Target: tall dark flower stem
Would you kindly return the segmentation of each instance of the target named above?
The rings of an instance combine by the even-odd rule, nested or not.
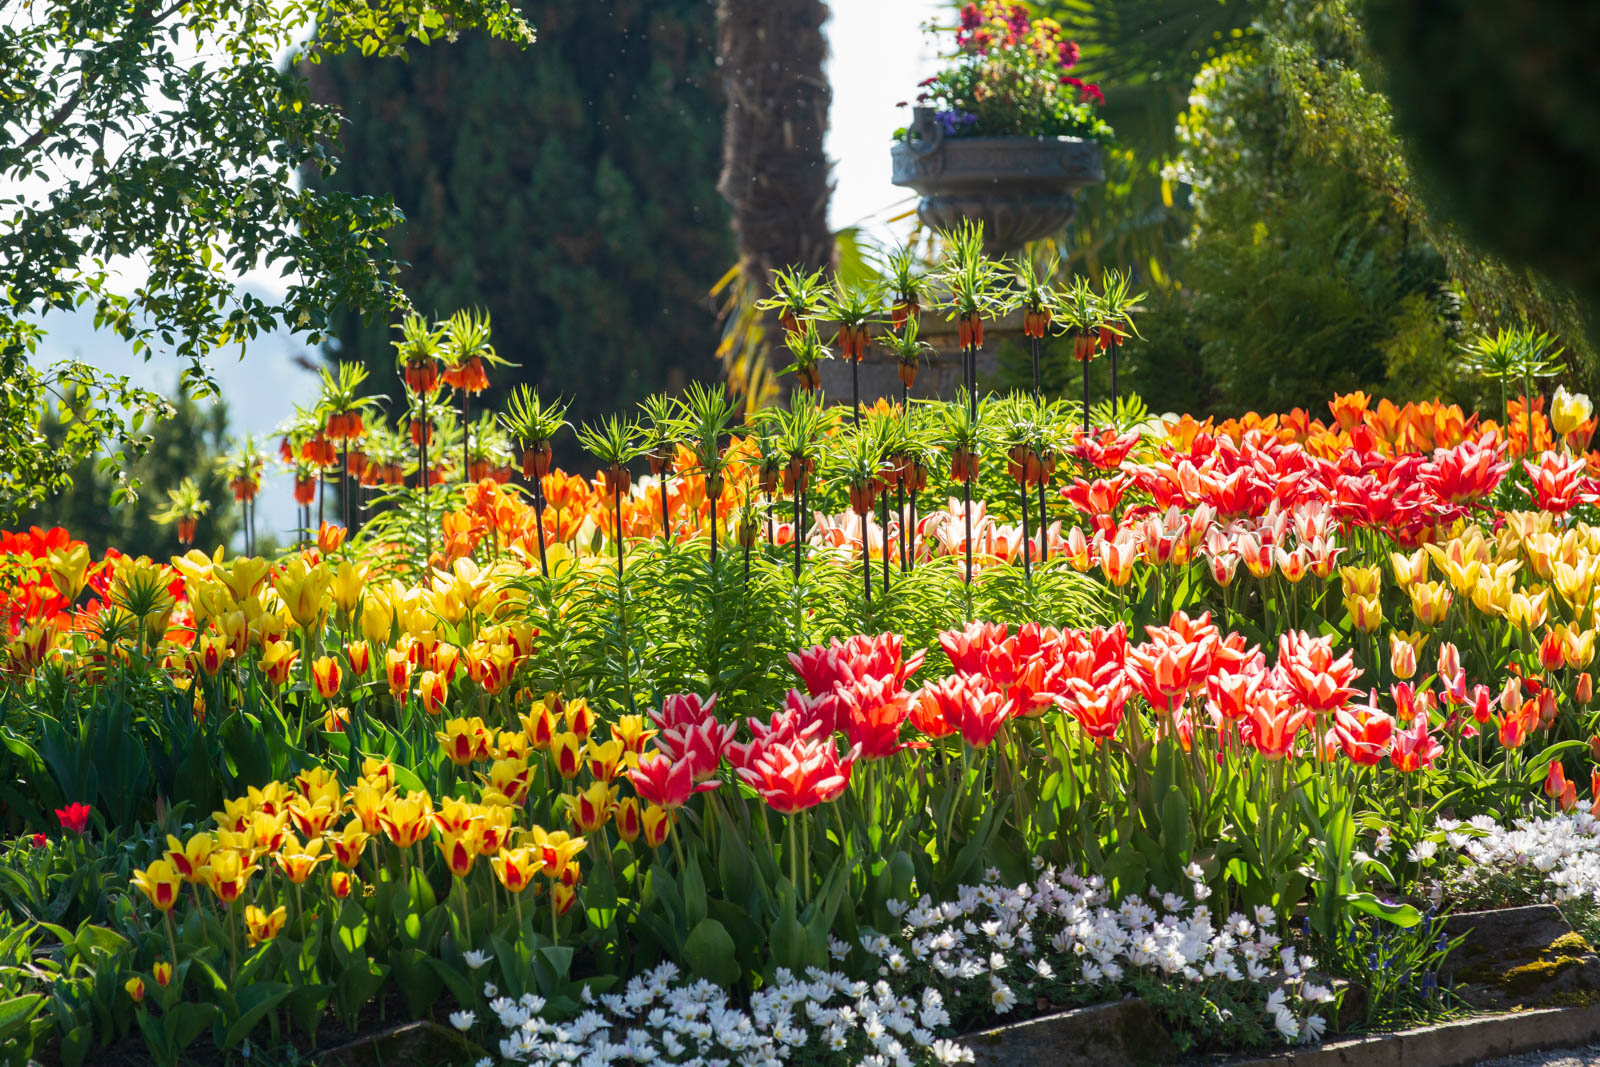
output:
[[[1038,488],[1039,519],[1038,523],[1040,562],[1045,563],[1048,559],[1048,529],[1047,492],[1046,483],[1048,479],[1045,470],[1041,470],[1041,476]],[[1041,456],[1041,465],[1044,461]]]
[[[897,482],[896,491],[897,496],[896,511],[900,529],[899,543],[900,561],[902,573],[906,573],[910,571],[908,525],[906,510],[906,493],[903,475]]]
[[[348,458],[348,437],[342,441],[339,457],[340,483],[339,487],[342,522],[348,532],[350,525],[350,504]]]
[[[1120,346],[1120,339],[1114,336],[1110,340],[1109,348],[1112,410],[1115,415],[1117,410],[1119,394],[1118,389],[1118,353]]]
[[[913,487],[910,491],[909,496],[910,511],[907,524],[907,538],[908,552],[906,558],[906,569],[909,573],[914,567],[914,551],[912,551],[911,536],[914,532],[916,524],[917,508],[917,490],[913,482]]]
[[[1030,335],[1030,348],[1032,363],[1033,383],[1034,400],[1040,400],[1042,392],[1039,347],[1039,338]]]
[[[860,358],[851,359],[852,373],[853,407],[855,425],[859,427],[861,420],[861,411],[859,379]]]
[[[886,488],[879,493],[880,515],[882,538],[882,588],[884,595],[888,594],[890,579],[890,555],[889,496],[888,492]]]
[[[1082,362],[1083,370],[1083,428],[1086,434],[1090,431],[1090,365],[1092,358],[1092,351],[1088,351]]]
[[[803,518],[805,491],[798,477],[795,481],[794,496],[794,529],[793,533],[794,551],[794,576],[797,586],[801,575],[802,561]]]
[[[869,541],[870,537],[871,507],[859,514],[862,531],[862,555],[864,590],[864,603],[870,606],[871,600],[871,574]]]
[[[1029,531],[1029,499],[1027,489],[1026,466],[1024,463],[1023,477],[1019,482],[1019,492],[1022,509],[1022,530],[1023,534],[1022,549],[1025,580],[1031,582],[1031,537]]]
[[[542,478],[537,475],[533,478],[534,502],[536,516],[537,538],[542,576],[548,578],[549,574],[546,550],[546,539],[543,524],[543,515],[546,507],[542,483]]]
[[[669,475],[664,468],[660,482],[662,531],[664,547],[670,542],[670,524],[668,502],[668,483]]]
[[[428,513],[430,470],[428,460],[430,436],[428,418],[428,401],[427,388],[420,390],[421,429],[419,437],[420,484],[421,496],[420,501],[425,539],[424,564],[431,556],[431,526]]]

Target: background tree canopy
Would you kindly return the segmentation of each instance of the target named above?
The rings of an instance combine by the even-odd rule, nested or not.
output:
[[[516,381],[573,398],[572,416],[581,420],[629,405],[650,392],[716,374],[717,322],[707,292],[735,259],[727,209],[715,186],[721,155],[721,109],[711,5],[700,0],[555,1],[524,4],[523,15],[541,28],[542,47],[531,53],[480,39],[416,55],[408,64],[384,64],[346,55],[311,71],[314,95],[344,110],[339,169],[316,186],[337,193],[389,194],[406,219],[390,235],[397,257],[406,263],[397,280],[420,311],[442,317],[461,307],[479,306],[491,313],[496,350],[519,367],[494,373],[486,402],[497,403]],[[374,391],[397,397],[389,321],[363,321],[355,308],[340,308],[333,317],[334,354],[372,367]]]
[[[1373,56],[1358,7],[1350,0],[1287,4],[1280,0],[1137,0],[1115,4],[1065,0],[1050,10],[1082,44],[1085,73],[1108,86],[1107,116],[1121,137],[1108,162],[1108,184],[1085,198],[1068,245],[1073,265],[1097,275],[1100,266],[1131,266],[1150,295],[1140,340],[1127,345],[1124,379],[1158,410],[1238,412],[1323,406],[1331,390],[1363,389],[1400,400],[1440,396],[1470,404],[1484,400],[1485,383],[1464,378],[1456,366],[1461,341],[1477,330],[1526,321],[1557,336],[1568,349],[1571,384],[1592,389],[1597,369],[1582,305],[1559,285],[1486,251],[1435,209],[1437,185],[1424,186],[1412,173],[1417,146],[1401,137],[1382,89],[1394,73]],[[1409,58],[1394,57],[1411,78],[1429,75]]]

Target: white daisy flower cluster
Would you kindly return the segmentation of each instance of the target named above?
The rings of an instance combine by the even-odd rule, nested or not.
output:
[[[1578,810],[1517,819],[1510,828],[1501,826],[1488,816],[1478,816],[1464,823],[1453,820],[1441,820],[1437,827],[1445,833],[1445,844],[1456,850],[1465,863],[1464,876],[1469,882],[1481,882],[1498,875],[1528,875],[1541,884],[1549,899],[1559,903],[1584,899],[1600,904],[1600,820],[1586,810]]]
[[[1046,870],[1032,883],[1008,889],[995,883],[962,888],[954,901],[892,905],[904,926],[894,934],[864,933],[859,946],[877,966],[878,978],[870,983],[812,967],[803,977],[782,970],[741,1009],[719,985],[688,979],[670,962],[632,979],[621,992],[596,996],[580,1016],[561,1022],[544,1019],[540,998],[495,998],[488,1008],[508,1033],[498,1044],[503,1063],[547,1065],[678,1064],[772,1067],[798,1059],[888,1067],[972,1062],[972,1052],[949,1036],[958,1019],[1005,1017],[1041,999],[1051,1003],[1087,1003],[1119,996],[1121,984],[1135,975],[1227,988],[1234,1003],[1258,1003],[1263,1024],[1289,1042],[1316,1042],[1326,1026],[1317,1010],[1334,996],[1308,976],[1314,962],[1271,933],[1277,918],[1266,908],[1251,916],[1235,914],[1219,925],[1205,906],[1171,894],[1112,905],[1104,881]],[[1195,869],[1194,897],[1203,901],[1206,891]],[[835,943],[831,955],[843,959],[845,945]]]

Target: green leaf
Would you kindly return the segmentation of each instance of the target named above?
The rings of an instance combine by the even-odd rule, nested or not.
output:
[[[1415,907],[1408,904],[1397,904],[1381,901],[1369,892],[1346,894],[1345,899],[1350,908],[1361,913],[1383,919],[1397,926],[1404,928],[1414,927],[1422,921],[1422,917]]]
[[[741,969],[736,957],[736,948],[731,936],[720,921],[708,917],[700,920],[690,934],[684,945],[684,959],[696,975],[724,987],[731,987],[739,980]]]

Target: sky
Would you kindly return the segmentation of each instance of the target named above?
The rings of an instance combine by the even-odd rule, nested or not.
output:
[[[835,186],[830,205],[830,223],[836,230],[857,225],[880,243],[894,243],[910,230],[910,220],[890,221],[914,208],[914,196],[890,183],[890,147],[892,132],[909,121],[909,112],[895,105],[916,95],[916,83],[933,72],[937,56],[935,42],[921,31],[926,22],[951,8],[938,0],[832,0],[830,18],[824,28],[831,50],[828,72],[834,94],[825,149],[832,163]],[[229,409],[231,433],[239,437],[252,432],[271,451],[274,428],[291,415],[294,405],[314,401],[318,379],[295,360],[316,355],[290,337],[279,333],[253,341],[241,360],[237,351],[216,354],[211,363]],[[48,333],[37,358],[40,363],[70,356],[132,379],[136,384],[171,392],[180,370],[175,360],[158,356],[146,363],[108,334],[94,332],[89,315],[52,314],[43,321]],[[272,465],[260,499],[258,519],[264,529],[287,530],[293,521],[290,477]],[[257,271],[240,282],[265,296],[284,285],[271,274]]]

